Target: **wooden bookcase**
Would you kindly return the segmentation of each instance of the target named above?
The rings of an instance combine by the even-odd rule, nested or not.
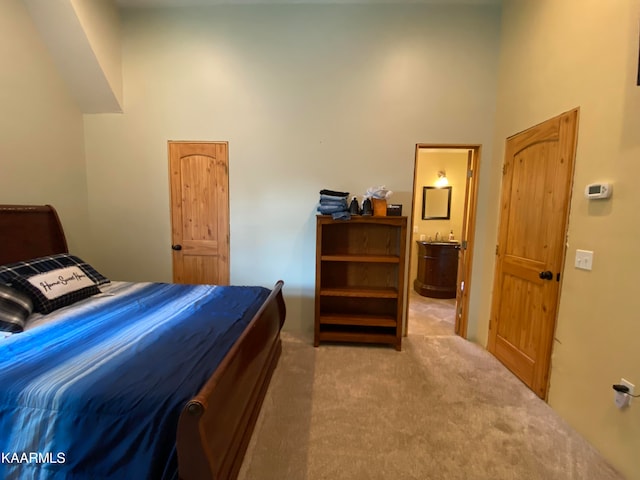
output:
[[[333,220],[330,215],[319,215],[317,219],[316,238],[316,269],[314,345],[318,346],[322,341],[341,342],[384,343],[392,345],[401,351],[403,300],[406,251],[407,217],[352,216],[350,220]]]

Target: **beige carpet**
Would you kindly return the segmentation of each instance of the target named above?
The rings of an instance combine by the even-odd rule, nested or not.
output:
[[[269,389],[239,476],[242,480],[353,479],[431,479],[435,480],[510,479],[582,479],[605,480],[622,478],[593,448],[484,349],[453,335],[453,303],[449,301],[422,302],[412,297],[410,303],[409,336],[404,339],[402,352],[382,346],[326,345],[314,348],[311,341],[283,332],[283,353]]]

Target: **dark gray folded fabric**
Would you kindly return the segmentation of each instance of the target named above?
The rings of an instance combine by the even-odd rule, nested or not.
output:
[[[335,191],[327,189],[324,189],[319,192],[321,196],[322,195],[325,195],[341,197],[348,197],[349,193],[350,192],[345,192]]]

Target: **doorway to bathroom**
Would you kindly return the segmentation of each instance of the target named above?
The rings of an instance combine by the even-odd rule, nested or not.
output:
[[[410,232],[408,294],[405,334],[442,335],[455,334],[467,338],[468,309],[475,226],[478,177],[481,146],[475,145],[417,144],[415,152],[414,181]]]

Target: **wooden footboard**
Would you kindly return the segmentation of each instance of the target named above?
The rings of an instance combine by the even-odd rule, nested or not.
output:
[[[180,416],[177,433],[177,446],[179,477],[183,480],[219,480],[236,478],[255,425],[267,388],[281,352],[280,330],[285,320],[285,306],[282,294],[283,281],[278,281],[267,299],[211,377],[198,394],[187,403]]]

